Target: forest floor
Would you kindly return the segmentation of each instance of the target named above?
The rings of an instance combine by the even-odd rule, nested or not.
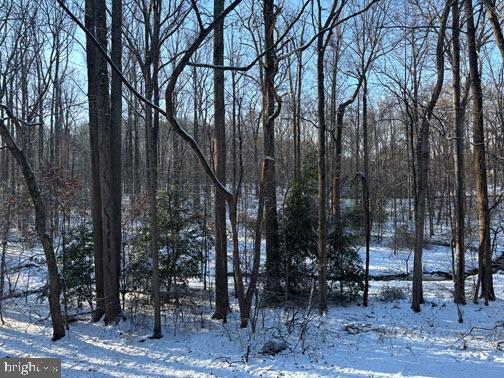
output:
[[[487,306],[483,303],[460,306],[464,322],[458,323],[458,308],[452,301],[452,281],[430,280],[424,283],[425,302],[420,313],[413,313],[410,308],[411,281],[372,281],[369,305],[366,309],[357,302],[330,307],[328,315],[321,317],[307,306],[287,309],[262,309],[256,313],[257,327],[254,333],[250,329],[240,329],[236,304],[226,324],[212,320],[208,303],[185,303],[178,309],[165,309],[163,336],[161,340],[148,339],[152,318],[139,312],[127,313],[128,319],[113,328],[84,320],[71,323],[67,337],[57,342],[50,342],[51,331],[46,300],[39,301],[36,294],[4,300],[3,307],[5,324],[0,327],[0,357],[61,357],[64,377],[404,377],[502,377],[504,370],[504,271],[494,274],[495,289],[498,299]],[[11,243],[7,259],[8,266],[25,265],[16,276],[18,292],[44,283],[45,272],[39,249],[21,252],[18,243]],[[373,244],[371,251],[371,274],[391,274],[411,271],[412,258],[408,249],[393,251],[387,236],[382,242]],[[451,249],[436,244],[424,251],[425,271],[451,270]],[[271,339],[285,341],[287,348],[274,356],[261,354],[262,346]],[[475,277],[468,277],[466,296],[470,297]],[[496,249],[500,256],[504,247],[501,242]],[[469,259],[468,271],[474,263]]]

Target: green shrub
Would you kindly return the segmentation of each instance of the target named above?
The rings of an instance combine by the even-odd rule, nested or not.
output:
[[[318,275],[317,226],[317,207],[314,186],[309,179],[304,179],[294,184],[286,199],[283,213],[280,217],[283,243],[284,267],[282,273],[283,281],[288,293],[291,297],[308,295],[315,279]],[[347,212],[344,216],[346,227],[338,233],[335,227],[329,227],[328,242],[328,285],[333,298],[354,297],[363,289],[363,269],[356,245],[356,238],[358,234],[349,231],[353,229],[347,225]],[[358,214],[358,207],[349,210],[351,214]]]
[[[283,213],[280,218],[282,234],[284,263],[283,270],[284,283],[288,288],[288,292],[290,296],[294,296],[305,294],[310,289],[311,281],[316,274],[317,248],[317,240],[316,227],[317,223],[316,210],[313,191],[310,187],[308,180],[303,180],[294,184],[287,196]]]
[[[212,244],[209,229],[204,227],[203,216],[195,211],[189,202],[182,199],[175,201],[174,196],[167,192],[159,192],[158,197],[158,210],[159,246],[160,250],[159,258],[161,289],[167,297],[177,285],[186,285],[190,278],[201,278],[201,265],[204,258],[204,245],[209,249]],[[132,248],[127,275],[127,285],[130,290],[139,290],[151,292],[152,263],[150,246],[151,236],[146,214],[132,242]],[[203,243],[206,238],[207,243]]]
[[[82,307],[82,303],[88,303],[92,308],[93,292],[95,284],[93,247],[94,247],[92,230],[90,224],[83,224],[72,228],[68,231],[65,240],[64,257],[65,261],[63,263],[63,252],[58,255],[60,264],[65,268],[62,270],[68,303],[71,306]]]
[[[344,230],[339,232],[334,228],[329,232],[328,243],[328,279],[330,283],[331,294],[338,299],[352,298],[356,296],[363,290],[364,286],[363,282],[364,280],[363,264],[360,258],[356,244],[355,236]]]

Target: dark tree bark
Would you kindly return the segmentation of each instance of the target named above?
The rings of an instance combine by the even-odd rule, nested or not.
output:
[[[473,136],[474,150],[474,163],[477,203],[477,211],[480,242],[478,256],[479,263],[478,278],[480,289],[480,297],[484,298],[485,302],[496,299],[493,286],[492,268],[491,264],[492,254],[490,235],[490,216],[488,200],[485,141],[483,117],[483,97],[479,69],[476,36],[476,29],[474,21],[472,0],[464,0],[464,9],[467,27],[467,44],[470,74],[472,100],[473,104],[472,111]],[[478,294],[476,291],[474,299],[476,300]]]
[[[122,182],[121,171],[122,173],[122,150],[120,141],[122,140],[122,83],[121,79],[116,72],[112,71],[111,84],[111,139],[112,189],[112,194],[114,221],[112,226],[114,251],[112,260],[115,260],[116,274],[113,285],[114,297],[118,299],[121,269],[121,247],[122,249],[121,218]],[[121,71],[122,69],[122,0],[112,0],[112,33],[111,56],[114,63]]]
[[[324,61],[323,34],[318,38],[317,73],[318,103],[318,141],[319,145],[318,160],[318,232],[319,273],[318,278],[319,309],[321,314],[327,313],[327,208],[327,188],[326,179],[327,175],[326,168],[326,135],[325,110],[324,75]]]
[[[119,127],[116,112],[111,116],[111,101],[109,91],[109,81],[107,63],[102,55],[97,55],[97,63],[98,91],[97,95],[98,111],[98,119],[99,163],[102,209],[103,267],[105,310],[105,319],[107,323],[114,323],[118,321],[121,313],[119,290],[119,272],[121,248],[120,225],[121,218],[118,209],[118,204],[121,198],[121,190],[117,191],[117,178],[118,172],[114,172],[120,159],[117,155],[121,149],[112,146],[118,144],[115,139],[121,132],[115,128]],[[104,0],[95,0],[96,38],[105,50],[107,45],[106,5]],[[120,56],[121,49],[117,46],[118,41],[113,38],[112,61],[116,64]],[[118,20],[114,20],[112,33],[116,38],[117,34]],[[118,3],[113,3],[113,20],[118,16],[117,11]],[[115,76],[114,87],[117,91],[116,83],[117,76]],[[116,98],[113,103],[117,105]]]
[[[102,209],[100,177],[99,141],[98,136],[99,131],[98,102],[97,49],[88,37],[86,40],[88,83],[89,134],[91,159],[91,210],[93,227],[94,259],[95,273],[96,297],[95,311],[93,315],[93,321],[97,321],[102,318],[105,312],[105,305],[103,275],[103,230],[101,209]],[[96,30],[94,0],[86,0],[85,15],[85,22],[86,28],[94,34]]]
[[[369,170],[368,130],[367,110],[368,112],[367,103],[367,78],[365,77],[363,81],[363,111],[362,116],[363,138],[363,149],[364,171],[364,177],[362,178],[363,192],[363,203],[365,230],[365,269],[363,299],[363,304],[366,308],[368,304],[369,282],[370,247],[371,229],[371,224],[372,226],[371,218],[369,192],[370,183]]]
[[[216,189],[215,194],[215,205],[214,209],[215,227],[215,251],[216,255],[215,266],[215,293],[216,305],[213,318],[226,320],[226,317],[229,310],[228,287],[227,268],[227,246],[226,223],[226,204],[225,195]],[[214,69],[214,157],[215,173],[219,181],[225,186],[226,181],[226,145],[225,122],[225,103],[224,70]],[[224,63],[224,20],[220,20],[216,25],[214,31],[213,60],[213,64],[221,67]],[[214,0],[214,20],[224,11],[224,0]]]
[[[274,120],[276,96],[275,81],[275,76],[278,70],[274,47],[274,35],[276,19],[274,0],[264,0],[264,7],[263,12],[265,28],[264,43],[264,48],[267,52],[265,56],[264,69],[263,96],[263,122],[264,144],[264,155],[268,163],[264,165],[264,176],[265,184],[264,189],[265,221],[266,256],[266,279],[265,294],[268,301],[274,302],[283,294],[280,285],[280,272],[281,260],[278,235],[278,227],[276,195],[276,175],[275,152],[275,124]]]
[[[452,76],[453,98],[454,124],[456,140],[455,143],[456,154],[454,159],[456,182],[455,197],[455,240],[456,250],[455,255],[454,288],[454,302],[460,304],[465,304],[465,243],[464,239],[465,225],[465,189],[464,136],[464,123],[461,105],[460,42],[460,12],[458,2],[454,2],[451,7],[452,11],[452,60]]]
[[[3,306],[5,282],[6,270],[6,255],[8,242],[7,238],[9,233],[11,220],[11,206],[10,202],[9,202],[5,211],[3,222],[4,222],[2,233],[0,263],[0,322],[2,325],[6,323],[3,318],[3,314],[2,310]]]
[[[159,139],[159,113],[156,108],[159,104],[160,91],[159,86],[160,46],[160,38],[162,2],[143,3],[139,5],[142,16],[144,39],[143,51],[134,51],[142,71],[145,88],[145,98],[154,105],[146,105],[144,124],[145,128],[146,164],[146,185],[150,238],[150,252],[152,263],[152,293],[154,320],[152,339],[158,339],[162,337],[161,324],[161,304],[160,289],[161,281],[159,265],[159,234],[157,192],[158,188],[158,161]]]

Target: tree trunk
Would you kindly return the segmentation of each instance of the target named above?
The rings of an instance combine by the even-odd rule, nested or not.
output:
[[[484,0],[485,5],[486,3],[488,17],[496,40],[496,43],[499,49],[501,56],[504,62],[504,36],[502,30],[501,25],[498,18],[496,10],[496,0]]]
[[[119,144],[115,138],[120,135],[120,131],[115,129],[119,126],[116,118],[118,113],[114,111],[113,118],[111,114],[111,102],[109,92],[109,80],[106,60],[102,55],[98,55],[97,64],[98,90],[98,122],[99,126],[98,135],[100,153],[99,157],[100,165],[100,180],[102,205],[103,247],[103,267],[105,310],[105,319],[108,324],[118,322],[121,312],[119,293],[119,270],[121,246],[120,229],[120,212],[118,206],[121,196],[121,190],[116,191],[118,183],[114,181],[119,173],[114,171],[119,163],[117,161],[120,149],[113,147],[113,144]],[[107,45],[106,5],[104,0],[95,0],[96,22],[96,38],[105,50]],[[112,59],[116,65],[120,57],[120,49],[117,44],[117,35],[118,21],[114,20]],[[118,0],[114,0],[113,9],[113,20],[117,17]],[[114,90],[117,91],[116,82],[117,78],[115,75]],[[113,102],[117,106],[117,97]]]
[[[439,33],[437,41],[436,56],[436,60],[437,80],[424,114],[417,139],[416,154],[417,163],[416,170],[415,219],[415,238],[412,301],[412,309],[416,312],[420,311],[420,305],[424,302],[423,293],[423,281],[422,276],[423,272],[422,257],[424,238],[426,203],[429,163],[429,137],[430,121],[432,117],[434,108],[441,92],[444,78],[444,40],[447,20],[450,8],[451,0],[447,0],[441,17]]]
[[[370,208],[369,189],[370,185],[369,168],[368,134],[367,105],[367,79],[364,77],[363,84],[363,111],[362,115],[363,139],[364,176],[362,181],[363,187],[363,204],[365,228],[365,277],[363,297],[363,304],[366,308],[368,304],[369,282],[370,247],[371,227],[372,224],[371,219]]]
[[[495,300],[491,263],[492,257],[490,234],[490,217],[488,201],[487,174],[486,168],[485,143],[483,117],[483,99],[479,69],[478,64],[478,55],[476,43],[476,30],[474,22],[472,0],[464,0],[464,8],[467,25],[467,43],[470,73],[471,90],[473,105],[472,112],[474,154],[474,163],[477,203],[479,238],[480,242],[478,256],[479,264],[478,277],[480,285],[480,295],[486,302],[490,300]],[[475,299],[477,299],[477,293],[475,293]]]
[[[276,193],[275,133],[274,128],[276,90],[274,81],[277,70],[275,51],[272,47],[274,44],[274,33],[276,18],[274,11],[274,0],[265,0],[264,3],[265,42],[264,48],[267,52],[265,58],[263,92],[263,121],[264,143],[264,153],[265,159],[269,161],[264,167],[265,192],[264,193],[265,216],[266,260],[266,281],[265,294],[269,302],[274,302],[283,294],[280,285],[280,272],[281,260],[278,236],[278,227]]]
[[[30,165],[22,150],[18,147],[3,121],[0,121],[0,134],[12,155],[21,169],[26,184],[35,210],[35,228],[39,239],[43,247],[45,257],[48,269],[49,291],[49,308],[52,322],[53,332],[52,340],[55,341],[65,336],[65,330],[60,305],[60,279],[52,239],[49,235],[46,228],[47,222],[46,210],[36,178]],[[9,118],[14,119],[12,114],[8,109],[8,114]],[[21,124],[17,126],[21,129]]]
[[[452,44],[453,55],[452,74],[454,125],[456,138],[455,145],[456,150],[454,167],[456,179],[455,218],[455,238],[456,250],[455,254],[454,289],[454,302],[460,304],[465,304],[465,243],[464,239],[465,225],[465,181],[464,177],[465,173],[464,154],[464,123],[461,106],[460,62],[460,32],[459,5],[457,1],[452,4],[452,23],[453,27]]]
[[[319,260],[318,287],[319,311],[321,315],[327,313],[327,186],[326,179],[327,175],[326,168],[326,132],[325,109],[324,74],[324,57],[325,53],[324,40],[324,33],[320,33],[317,40],[317,91],[318,141],[319,146],[318,153],[318,249]]]
[[[103,275],[103,230],[101,209],[102,209],[100,177],[99,141],[98,138],[99,129],[98,108],[98,84],[97,67],[98,51],[88,36],[86,42],[88,81],[88,99],[89,121],[89,132],[91,163],[91,211],[93,227],[93,243],[95,274],[96,296],[96,301],[95,310],[93,316],[93,321],[97,321],[102,318],[105,312],[105,305]],[[86,7],[85,24],[89,31],[94,31],[96,27],[95,22],[95,10],[94,0],[86,0]]]
[[[4,226],[2,230],[1,257],[0,255],[0,321],[2,325],[5,324],[3,317],[2,307],[3,307],[4,294],[6,269],[6,254],[7,250],[8,240],[7,240],[10,228],[11,216],[11,206],[9,202],[6,210],[4,220]]]
[[[219,190],[215,190],[215,207],[214,211],[215,221],[215,250],[216,254],[215,267],[215,277],[216,305],[213,318],[226,320],[226,317],[229,310],[227,264],[227,246],[226,223],[226,203],[224,195]],[[224,185],[226,181],[226,146],[225,123],[225,106],[224,71],[215,68],[214,73],[214,156],[215,172],[219,181]],[[220,66],[224,64],[224,21],[218,22],[214,31],[213,64]],[[214,18],[221,14],[224,9],[224,0],[214,0]]]

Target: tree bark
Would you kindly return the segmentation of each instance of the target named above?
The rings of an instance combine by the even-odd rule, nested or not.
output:
[[[484,0],[485,5],[486,3],[488,17],[496,40],[496,43],[499,49],[501,56],[504,62],[504,36],[502,30],[501,25],[498,18],[496,10],[496,0]]]
[[[317,39],[317,95],[318,139],[318,231],[318,254],[319,259],[318,288],[319,312],[324,315],[327,311],[327,217],[327,186],[326,179],[327,175],[326,168],[326,131],[325,108],[324,71],[324,58],[325,54],[324,37],[324,33],[320,33]],[[321,10],[319,8],[319,23],[321,22],[320,15]]]
[[[453,57],[452,70],[453,104],[455,136],[456,136],[455,147],[456,151],[454,165],[456,179],[455,200],[455,238],[456,250],[455,254],[454,289],[454,302],[460,304],[465,304],[465,242],[464,238],[465,226],[465,186],[464,139],[464,123],[461,106],[460,43],[460,12],[458,2],[454,2],[451,7],[452,11],[452,53]]]
[[[215,205],[214,209],[215,227],[215,251],[216,255],[215,266],[215,293],[216,305],[213,318],[226,320],[227,314],[229,310],[227,264],[227,246],[226,223],[226,202],[224,194],[217,190],[215,192]],[[215,173],[219,181],[225,186],[226,181],[226,145],[225,122],[225,106],[224,71],[215,68],[213,73],[214,87],[214,157]],[[216,24],[214,31],[213,60],[214,64],[220,66],[224,65],[224,21],[222,20]],[[224,7],[224,0],[214,0],[214,20],[222,13]]]
[[[113,172],[117,166],[118,150],[112,144],[118,144],[115,139],[120,131],[116,130],[118,124],[116,119],[117,113],[112,118],[111,111],[111,101],[109,91],[109,81],[107,63],[102,55],[97,55],[98,95],[98,122],[99,126],[98,135],[100,153],[99,157],[100,165],[100,179],[102,204],[103,248],[103,268],[105,308],[105,323],[114,323],[118,321],[121,313],[119,290],[119,269],[121,248],[120,227],[120,212],[118,212],[118,200],[120,202],[121,190],[117,191],[117,182],[113,181],[117,179],[117,172]],[[95,0],[96,24],[96,38],[105,50],[107,45],[106,5],[104,0]],[[116,64],[119,58],[117,40],[113,44],[112,61]],[[117,31],[114,27],[113,35],[116,36]],[[114,11],[118,5],[114,3],[113,7]],[[113,16],[113,18],[117,17],[117,10]],[[113,24],[117,27],[117,19]],[[117,99],[113,99],[116,105]]]
[[[363,144],[364,176],[362,180],[363,190],[363,204],[365,228],[365,272],[364,281],[363,304],[366,308],[368,304],[369,282],[370,247],[371,227],[372,224],[371,219],[370,208],[369,189],[370,185],[369,168],[368,134],[367,105],[367,78],[364,78],[363,83],[363,111],[362,116],[363,138]]]
[[[24,153],[18,146],[2,120],[0,120],[0,134],[6,144],[7,147],[21,169],[26,184],[35,210],[35,227],[37,235],[43,247],[45,257],[48,269],[49,291],[49,308],[52,322],[53,332],[52,340],[55,341],[65,336],[64,324],[60,306],[60,279],[52,240],[47,231],[47,221],[46,210],[36,178],[30,165]],[[9,118],[14,121],[14,117],[10,110],[6,109]],[[20,129],[22,125],[18,125]]]
[[[97,321],[101,319],[105,312],[104,284],[103,271],[103,228],[101,211],[102,207],[101,195],[100,174],[99,144],[98,135],[99,131],[98,102],[97,49],[87,36],[86,41],[88,84],[89,135],[90,146],[91,172],[91,211],[93,227],[93,242],[95,277],[95,298],[96,303],[94,312],[92,317],[93,321]],[[95,18],[96,18],[94,0],[86,0],[85,9],[85,24],[87,28],[95,34],[96,27]]]
[[[280,273],[281,259],[279,246],[278,231],[276,184],[275,143],[274,119],[276,95],[275,82],[275,76],[278,68],[274,48],[274,34],[276,19],[274,0],[264,0],[264,7],[263,12],[265,28],[264,43],[264,48],[267,52],[265,56],[263,94],[263,121],[264,143],[264,155],[268,163],[264,165],[264,178],[265,182],[264,193],[265,215],[266,261],[266,280],[265,293],[268,302],[276,302],[282,294],[280,283]]]
[[[474,163],[477,203],[479,238],[480,242],[478,256],[479,263],[478,278],[480,285],[480,297],[484,299],[486,303],[490,300],[495,300],[491,263],[492,252],[491,248],[490,231],[490,215],[488,201],[487,174],[486,167],[484,125],[483,120],[483,97],[479,70],[478,57],[476,38],[476,28],[474,22],[472,0],[464,0],[464,9],[467,26],[467,44],[469,63],[472,99],[473,103],[472,112],[473,136],[474,150]],[[474,299],[477,299],[477,292]]]
[[[416,172],[415,215],[415,239],[414,260],[412,298],[412,309],[416,312],[420,311],[420,305],[424,302],[423,295],[423,281],[422,276],[423,272],[422,261],[422,257],[424,238],[426,203],[429,163],[429,139],[430,121],[432,117],[434,108],[440,95],[443,84],[444,76],[444,40],[447,20],[450,8],[451,0],[446,0],[441,18],[436,51],[436,61],[437,79],[428,104],[424,113],[417,140],[416,151],[416,157],[417,161]]]

